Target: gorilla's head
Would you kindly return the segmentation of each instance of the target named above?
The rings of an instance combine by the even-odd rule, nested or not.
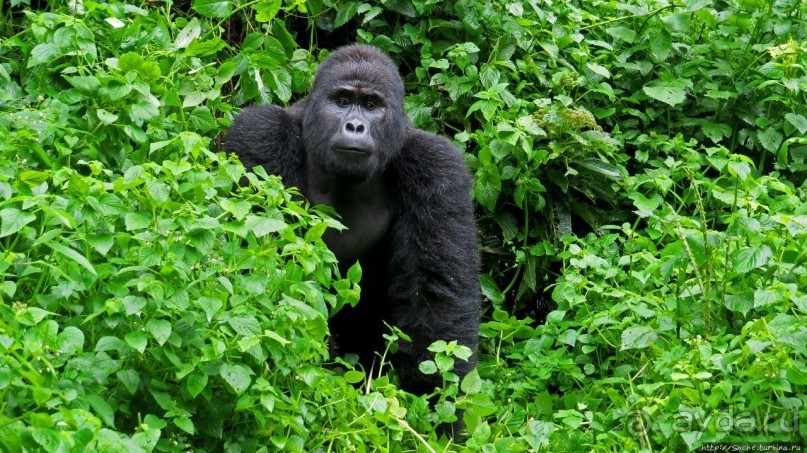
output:
[[[353,45],[337,49],[321,64],[316,74],[303,119],[303,134],[307,156],[329,174],[359,180],[363,180],[376,175],[383,170],[402,145],[409,122],[403,110],[404,87],[396,66],[388,57],[373,47],[361,45]]]

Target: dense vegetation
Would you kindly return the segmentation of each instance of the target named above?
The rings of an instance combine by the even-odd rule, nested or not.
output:
[[[10,0],[0,12],[0,451],[432,451],[691,450],[716,440],[805,442],[807,426],[807,5],[801,0],[480,1],[390,0],[372,4],[354,1],[202,0],[175,3]],[[243,106],[253,102],[289,103],[305,95],[319,60],[336,46],[354,41],[375,44],[400,63],[407,89],[406,110],[417,126],[446,135],[465,151],[476,182],[485,303],[479,369],[458,383],[450,371],[464,351],[449,343],[434,344],[435,359],[420,368],[446,377],[432,398],[400,392],[393,372],[370,376],[327,351],[327,315],[357,300],[359,268],[341,276],[320,236],[339,221],[301,201],[276,178],[250,172],[219,149],[217,138]],[[463,408],[468,438],[451,442],[434,427],[453,418]],[[405,336],[391,330],[390,347]]]

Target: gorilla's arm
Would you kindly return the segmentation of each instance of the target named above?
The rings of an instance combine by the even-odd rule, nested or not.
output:
[[[417,370],[419,363],[429,358],[428,345],[437,339],[456,340],[474,351],[474,357],[468,362],[456,358],[455,371],[461,378],[474,367],[479,322],[480,296],[478,277],[479,258],[477,247],[477,235],[470,192],[471,180],[461,153],[443,138],[417,130],[411,130],[408,139],[394,165],[397,172],[401,205],[393,228],[390,297],[394,305],[393,322],[413,339],[413,343],[401,342],[397,360],[404,370]],[[441,379],[410,372],[400,377],[406,387],[423,392],[430,392]]]
[[[303,144],[301,136],[301,119],[304,101],[286,109],[273,105],[258,105],[244,109],[234,122],[224,137],[226,149],[236,154],[247,169],[251,169],[256,166],[263,166],[268,174],[281,176],[286,186],[294,186],[302,188],[303,181]]]

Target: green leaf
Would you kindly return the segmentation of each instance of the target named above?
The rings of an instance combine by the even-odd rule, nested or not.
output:
[[[801,135],[807,133],[807,118],[800,114],[794,113],[785,113],[785,119],[798,130]]]
[[[657,340],[658,336],[654,329],[646,326],[639,326],[635,327],[630,327],[624,330],[622,333],[620,350],[637,349],[646,348],[652,342]]]
[[[203,16],[210,18],[224,18],[229,16],[232,12],[230,2],[225,0],[194,0],[192,3],[192,8]]]
[[[757,131],[757,134],[760,144],[767,150],[774,153],[778,151],[782,143],[783,139],[783,135],[777,130],[772,126],[764,130]]]
[[[684,102],[686,98],[686,88],[691,85],[691,81],[684,79],[675,79],[671,80],[657,80],[650,83],[643,88],[643,92],[650,97],[667,104],[673,106]]]
[[[284,221],[272,218],[253,215],[247,215],[245,223],[246,228],[252,231],[255,236],[260,238],[268,234],[280,231],[285,229],[287,225]]]
[[[365,379],[365,373],[361,371],[357,370],[350,370],[344,373],[344,377],[346,381],[350,384],[355,384],[361,382]]]
[[[171,323],[167,320],[161,319],[150,319],[147,323],[147,328],[150,333],[161,347],[170,336],[172,332],[172,327]]]
[[[143,229],[148,228],[150,224],[150,219],[146,216],[139,213],[131,212],[126,214],[124,218],[127,231],[131,231]]]
[[[60,451],[61,441],[59,434],[53,430],[42,428],[37,428],[28,431],[35,442],[42,447],[42,451],[49,452],[55,452]],[[35,450],[30,447],[35,447],[35,445],[30,445],[29,449]]]
[[[473,368],[461,381],[460,387],[463,392],[467,394],[471,394],[480,393],[482,389],[482,382],[477,369]]]
[[[49,243],[51,242],[45,244],[58,253],[82,266],[94,275],[98,275],[90,262],[82,255],[76,251],[66,246],[56,243]]]
[[[132,104],[129,108],[129,115],[132,121],[137,124],[141,124],[160,115],[158,107],[149,102],[142,102],[140,103]]]
[[[596,74],[604,78],[610,78],[611,76],[610,71],[605,67],[595,63],[587,63],[586,65],[587,69]]]
[[[194,398],[202,392],[206,386],[208,382],[208,377],[206,374],[199,372],[195,372],[187,376],[186,382],[186,388],[190,394]]]
[[[191,419],[186,417],[179,417],[173,419],[174,424],[181,429],[189,434],[193,435],[195,432],[193,423]]]
[[[130,395],[134,395],[139,388],[141,378],[139,372],[135,370],[131,369],[124,369],[115,373],[118,378],[124,386]]]
[[[221,300],[214,298],[204,296],[198,298],[195,302],[196,305],[203,310],[209,323],[213,318],[219,309],[223,308],[223,304]]]
[[[29,68],[37,65],[49,63],[59,57],[64,55],[65,51],[56,45],[48,43],[41,43],[34,47],[31,51],[27,66]]]
[[[773,256],[773,251],[766,245],[759,247],[741,247],[733,253],[731,258],[732,264],[731,271],[735,274],[741,275],[766,265]]]
[[[431,360],[427,360],[419,364],[419,370],[423,373],[429,375],[435,374],[438,370],[435,362]]]
[[[89,395],[85,397],[95,412],[107,426],[114,428],[115,426],[114,420],[115,418],[115,413],[109,403],[101,397],[97,395]]]
[[[251,384],[251,378],[252,372],[248,367],[238,364],[231,365],[226,363],[221,365],[220,375],[238,396],[245,391]]]
[[[32,213],[13,208],[6,208],[1,210],[0,211],[0,238],[8,236],[17,232],[20,230],[26,225],[36,220],[36,215]]]
[[[194,109],[191,113],[189,118],[192,125],[200,132],[206,132],[218,128],[216,121],[211,112],[205,105]]]
[[[148,342],[147,337],[145,333],[137,331],[138,332],[131,332],[125,335],[124,339],[128,345],[140,352],[141,354],[144,352]]]
[[[257,13],[255,17],[256,21],[261,22],[268,22],[274,19],[282,6],[282,0],[261,0],[252,6],[252,7]]]
[[[101,85],[99,79],[93,76],[75,76],[73,77],[68,77],[67,79],[70,84],[77,89],[85,94],[93,94],[97,92]]]
[[[89,234],[84,237],[87,243],[102,255],[106,255],[111,248],[114,244],[114,236],[111,234]]]
[[[340,5],[337,14],[334,24],[334,28],[339,28],[345,24],[356,15],[359,7],[359,3],[355,2],[349,2]]]
[[[72,326],[68,326],[58,335],[56,343],[59,351],[62,354],[71,355],[83,350],[84,339],[84,335],[82,331],[76,327]]]

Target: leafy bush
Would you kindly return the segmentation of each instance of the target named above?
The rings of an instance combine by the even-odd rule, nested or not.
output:
[[[0,444],[3,450],[197,451],[454,450],[490,451],[693,450],[713,441],[777,441],[803,443],[807,433],[807,326],[807,243],[805,3],[797,0],[724,2],[711,0],[594,2],[409,0],[380,2],[196,1],[172,3],[17,2],[3,3],[0,25],[0,379]],[[445,135],[466,152],[475,183],[483,258],[482,288],[487,299],[478,370],[459,383],[450,371],[467,350],[439,341],[421,371],[442,374],[446,384],[431,395],[410,395],[397,389],[394,374],[368,375],[326,351],[327,316],[358,299],[358,267],[341,276],[320,236],[340,223],[271,176],[249,173],[234,159],[217,151],[217,138],[241,107],[251,102],[289,103],[305,95],[319,59],[341,42],[372,42],[400,63],[408,94],[405,108],[416,125]],[[462,408],[468,439],[447,440],[434,427],[454,420]],[[407,337],[393,328],[389,348]]]

